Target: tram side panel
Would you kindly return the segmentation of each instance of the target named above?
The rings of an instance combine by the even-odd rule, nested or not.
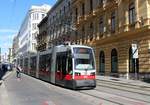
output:
[[[37,53],[36,66],[36,78],[39,78],[39,53]]]
[[[39,61],[39,78],[45,81],[46,81],[50,82],[50,73],[51,59],[51,55],[49,54],[42,54],[41,56],[40,54]]]
[[[24,58],[24,63],[23,70],[25,74],[28,74],[28,58],[26,58],[28,57]]]
[[[68,51],[64,52],[61,52],[57,53],[56,62],[56,84],[70,88],[73,88],[73,84],[72,75],[73,71],[72,66],[72,59],[68,52]]]
[[[55,84],[55,73],[56,69],[55,71],[56,67],[56,54],[57,48],[55,47],[53,48],[52,49],[52,54],[51,61],[51,65],[50,69],[51,67],[50,72],[50,82],[54,84]]]
[[[30,75],[34,77],[36,77],[36,67],[37,61],[36,63],[37,59],[37,56],[31,56],[30,59]]]

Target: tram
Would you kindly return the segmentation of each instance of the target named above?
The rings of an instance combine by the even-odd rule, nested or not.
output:
[[[74,89],[87,88],[95,88],[96,86],[96,81],[95,79],[96,75],[96,71],[95,58],[93,50],[91,47],[80,45],[58,45],[60,46],[56,46],[46,51],[40,52],[39,52],[35,55],[29,56],[24,58],[24,67],[23,67],[26,74],[27,74],[45,81],[49,82],[53,84],[60,85],[65,87]],[[28,69],[27,67],[28,64]]]

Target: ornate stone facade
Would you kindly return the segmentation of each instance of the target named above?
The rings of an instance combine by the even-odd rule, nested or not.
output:
[[[97,66],[97,73],[100,74],[104,75],[125,76],[132,77],[137,75],[138,74],[143,74],[139,76],[142,77],[144,73],[147,77],[150,72],[150,36],[150,4],[149,0],[74,0],[72,8],[73,8],[73,22],[78,31],[76,37],[77,35],[77,42],[81,44],[84,44],[92,46],[95,50]],[[138,47],[138,58],[134,59],[132,55],[136,54],[133,51],[132,44],[136,44]]]
[[[37,51],[43,51],[47,49],[48,47],[49,36],[47,31],[48,29],[47,25],[48,27],[47,23],[48,25],[48,17],[46,16],[40,23],[38,26],[39,28],[39,34],[37,36]]]

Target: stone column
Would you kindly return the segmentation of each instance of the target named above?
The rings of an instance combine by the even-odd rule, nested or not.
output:
[[[129,29],[129,20],[128,16],[129,18],[128,9],[126,7],[125,14],[125,22],[124,31],[128,31]]]
[[[135,0],[135,13],[136,13],[135,17],[136,25],[135,23],[135,28],[139,28],[140,27],[140,23],[138,22],[140,22],[139,17],[139,9],[138,4],[139,0]]]

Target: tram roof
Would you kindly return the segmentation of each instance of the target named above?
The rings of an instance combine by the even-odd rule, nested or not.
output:
[[[82,45],[59,45],[55,47],[58,47],[56,48],[63,47],[83,47],[87,48],[91,48],[93,47]]]

